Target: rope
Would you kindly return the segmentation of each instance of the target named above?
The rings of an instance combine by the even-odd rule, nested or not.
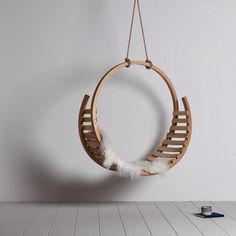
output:
[[[148,57],[147,46],[145,38],[143,23],[142,18],[140,5],[139,0],[134,0],[133,8],[132,13],[131,22],[130,26],[128,42],[126,58],[125,57],[125,62],[127,62],[127,67],[131,66],[130,65],[129,53],[130,49],[131,40],[133,28],[134,18],[136,6],[136,4],[138,8],[139,20],[141,28],[143,42],[146,58],[146,62],[147,62],[151,65],[146,68],[150,68],[152,64]]]

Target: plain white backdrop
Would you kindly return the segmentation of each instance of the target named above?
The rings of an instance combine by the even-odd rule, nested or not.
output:
[[[89,159],[82,147],[77,131],[77,118],[80,104],[85,93],[92,94],[98,81],[110,67],[123,61],[125,57],[133,0],[66,0],[21,0],[0,0],[0,7],[0,158],[0,200],[14,200],[18,201],[37,200],[93,200],[102,201],[197,200],[236,200],[236,153],[235,148],[236,114],[235,110],[236,100],[236,72],[235,68],[236,58],[236,2],[232,0],[177,1],[171,0],[140,0],[150,59],[168,74],[175,86],[179,98],[187,96],[191,105],[193,117],[193,134],[191,143],[186,155],[164,178],[158,176],[148,177],[132,180],[122,178],[102,168]],[[126,159],[133,160],[142,158],[163,138],[170,124],[171,118],[171,100],[167,89],[159,77],[144,68],[134,67],[121,71],[109,81],[103,89],[99,102],[98,117],[100,126],[108,133],[115,149]],[[131,58],[144,59],[140,30],[136,16],[131,52]]]

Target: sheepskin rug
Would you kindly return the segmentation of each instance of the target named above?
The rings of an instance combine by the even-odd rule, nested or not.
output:
[[[119,156],[119,154],[114,151],[108,138],[106,134],[102,131],[100,131],[101,135],[102,135],[101,148],[102,153],[104,157],[103,166],[109,169],[113,164],[117,165],[118,172],[119,172],[121,176],[129,177],[133,179],[139,177],[140,175],[141,170],[144,170],[152,174],[156,174],[163,175],[168,169],[168,164],[170,160],[171,159],[162,158],[158,158],[152,162],[144,160],[142,161],[127,161],[123,159]]]

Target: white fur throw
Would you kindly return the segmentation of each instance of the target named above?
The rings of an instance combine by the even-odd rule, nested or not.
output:
[[[158,158],[155,160],[151,162],[146,160],[140,161],[130,162],[123,159],[114,151],[109,141],[107,136],[104,132],[100,130],[102,136],[101,147],[102,152],[104,157],[103,166],[109,169],[113,164],[117,165],[118,172],[123,176],[134,178],[140,177],[140,173],[142,169],[152,174],[156,174],[163,175],[168,168],[168,163],[171,159],[162,158]]]

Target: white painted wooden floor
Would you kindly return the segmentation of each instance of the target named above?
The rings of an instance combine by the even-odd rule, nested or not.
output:
[[[236,202],[137,202],[115,203],[86,203],[82,202],[72,203],[12,203],[2,202],[0,205],[0,236],[95,236],[173,236],[177,235],[184,236],[206,235],[213,236],[229,235],[236,236]],[[225,213],[225,218],[207,219],[198,218],[192,214],[199,211],[199,207],[203,205],[212,205],[214,211]]]

